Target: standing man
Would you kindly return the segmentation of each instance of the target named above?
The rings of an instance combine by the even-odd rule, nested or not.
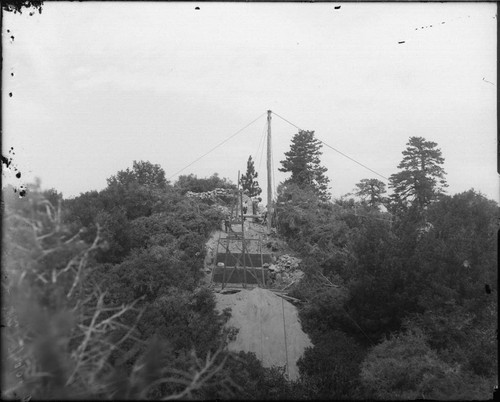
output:
[[[230,220],[230,217],[226,216],[225,221],[224,219],[225,230],[226,234],[229,230],[229,232],[232,231]]]

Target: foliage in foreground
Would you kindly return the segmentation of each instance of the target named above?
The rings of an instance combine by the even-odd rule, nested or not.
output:
[[[472,190],[452,196],[440,195],[422,207],[416,199],[412,205],[391,204],[392,216],[380,210],[378,203],[358,203],[353,200],[324,201],[313,191],[288,182],[281,189],[278,205],[278,231],[302,257],[305,279],[295,285],[291,295],[303,300],[299,313],[303,327],[310,335],[314,345],[298,363],[302,378],[290,383],[279,368],[265,369],[252,354],[234,355],[223,351],[227,315],[217,313],[212,293],[201,286],[199,269],[203,266],[206,238],[219,224],[221,216],[217,208],[182,196],[182,191],[166,182],[162,170],[143,162],[112,177],[103,191],[86,193],[72,200],[65,200],[55,191],[43,192],[33,188],[24,199],[15,198],[13,191],[4,191],[3,296],[2,317],[7,328],[3,349],[4,397],[130,399],[232,398],[255,399],[367,398],[390,399],[408,398],[465,399],[489,398],[497,375],[496,354],[497,301],[496,244],[498,205]]]
[[[116,174],[109,182],[109,187],[100,192],[91,192],[67,201],[55,190],[43,192],[32,186],[26,198],[16,198],[12,189],[5,189],[3,218],[5,225],[2,266],[5,270],[2,282],[4,290],[2,317],[7,327],[3,348],[4,398],[67,399],[151,399],[262,398],[291,396],[290,384],[279,369],[265,369],[254,356],[237,356],[223,349],[228,331],[223,326],[229,316],[216,312],[213,293],[199,284],[199,270],[203,265],[205,239],[220,222],[220,212],[206,204],[183,197],[162,180],[162,172],[147,163],[134,163],[134,169]],[[145,206],[141,191],[150,195]],[[150,180],[138,179],[144,172]]]
[[[79,239],[82,231],[74,232],[62,219],[61,203],[54,207],[43,193],[32,187],[26,198],[16,200],[6,188],[3,215],[5,226],[2,260],[3,274],[3,300],[2,317],[6,326],[3,347],[4,398],[66,399],[70,398],[129,399],[165,397],[176,399],[201,395],[203,388],[210,385],[215,374],[221,372],[228,355],[222,352],[223,340],[222,326],[225,319],[214,311],[214,299],[209,291],[198,288],[192,292],[182,291],[170,277],[156,279],[156,283],[169,283],[161,297],[142,291],[134,295],[134,282],[127,283],[128,276],[122,267],[120,295],[106,281],[112,280],[95,261],[96,251],[105,246],[100,225],[91,245]],[[149,261],[142,256],[141,260],[128,260],[128,264],[135,265],[134,273],[144,272],[147,278],[153,274],[154,260]],[[178,324],[171,322],[174,316]]]

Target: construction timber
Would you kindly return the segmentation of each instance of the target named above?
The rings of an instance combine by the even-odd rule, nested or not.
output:
[[[234,201],[231,208],[231,212],[226,229],[226,233],[219,235],[217,244],[216,253],[211,279],[211,284],[221,284],[223,289],[229,284],[241,284],[243,288],[249,286],[257,286],[265,288],[268,281],[269,273],[267,268],[272,262],[271,254],[262,252],[262,238],[245,238],[245,222],[246,218],[243,212],[243,189],[240,189],[240,172],[238,172],[238,188],[235,193]],[[233,225],[241,225],[241,232],[233,230]]]
[[[248,285],[254,285],[265,288],[269,277],[269,271],[267,267],[272,262],[270,253],[262,253],[262,239],[245,239],[242,234],[232,233],[225,237],[219,236],[215,259],[215,265],[212,271],[212,283],[219,284],[224,288],[229,284],[241,284],[244,289]],[[255,250],[259,252],[249,252],[250,249]]]

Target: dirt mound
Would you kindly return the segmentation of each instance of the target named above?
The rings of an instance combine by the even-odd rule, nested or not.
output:
[[[217,308],[221,311],[227,307],[231,307],[231,317],[227,325],[235,327],[239,330],[235,340],[229,343],[228,349],[234,351],[243,351],[255,353],[265,367],[278,366],[287,366],[287,371],[290,379],[294,380],[299,377],[299,372],[296,364],[306,348],[312,345],[308,336],[303,332],[300,324],[296,307],[271,291],[260,288],[255,288],[251,290],[245,290],[232,294],[224,294],[216,293]]]

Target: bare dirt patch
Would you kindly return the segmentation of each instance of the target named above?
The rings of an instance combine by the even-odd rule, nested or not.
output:
[[[306,348],[312,346],[310,339],[302,330],[296,307],[269,290],[260,288],[249,290],[244,289],[236,293],[228,294],[215,293],[217,304],[217,309],[222,312],[225,308],[231,308],[231,317],[227,325],[239,329],[235,340],[229,343],[228,349],[234,351],[243,351],[255,353],[265,367],[278,366],[286,366],[290,380],[296,380],[299,376],[297,361],[303,354]]]

